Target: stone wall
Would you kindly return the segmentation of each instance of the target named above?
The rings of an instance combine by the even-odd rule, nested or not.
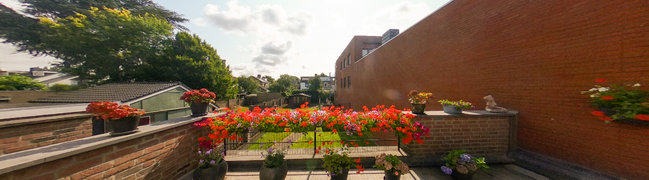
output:
[[[191,124],[203,118],[186,118],[145,126],[140,126],[140,132],[128,135],[116,137],[110,137],[106,135],[99,135],[33,150],[22,153],[15,154],[13,158],[6,158],[0,155],[0,179],[5,180],[40,179],[156,179],[177,179],[196,168],[198,157],[196,153],[198,149],[197,138],[205,131],[195,127]],[[37,157],[33,155],[39,152],[45,152],[42,156]]]
[[[440,111],[427,111],[427,115],[418,115],[414,120],[430,128],[430,137],[423,137],[423,144],[419,144],[413,141],[411,144],[403,145],[403,149],[407,154],[408,164],[412,166],[423,166],[440,165],[442,156],[450,150],[465,149],[471,154],[478,157],[487,157],[487,162],[492,163],[497,163],[512,162],[508,155],[516,150],[515,126],[516,120],[516,112],[511,112],[503,114],[488,113],[484,111],[470,111],[460,115],[452,115],[444,113]]]
[[[87,137],[92,135],[92,116],[85,113],[76,113],[78,114],[57,115],[42,117],[19,119],[0,121],[0,155],[17,152],[30,149]]]

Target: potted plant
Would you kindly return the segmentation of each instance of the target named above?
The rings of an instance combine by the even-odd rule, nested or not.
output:
[[[480,169],[488,168],[485,161],[484,157],[478,158],[473,157],[464,150],[451,150],[447,155],[443,157],[444,162],[445,160],[445,165],[441,167],[441,171],[446,174],[451,176],[453,179],[460,180],[470,180],[475,172]]]
[[[340,152],[332,150],[323,156],[323,167],[327,172],[327,173],[331,178],[331,180],[346,180],[348,175],[349,170],[353,162],[352,158],[344,151]]]
[[[443,106],[443,110],[445,113],[454,114],[462,114],[462,110],[464,109],[468,109],[473,108],[473,105],[469,102],[464,101],[462,100],[456,101],[452,101],[445,99],[443,100],[439,100],[438,102]]]
[[[194,171],[192,175],[194,180],[224,180],[228,167],[227,162],[223,158],[224,153],[219,150],[215,149],[208,149],[204,151],[198,150],[199,158],[199,162],[198,168]]]
[[[286,178],[288,170],[287,163],[284,157],[285,157],[283,152],[279,150],[275,150],[271,147],[267,150],[268,154],[265,155],[265,159],[259,173],[260,180],[282,180]],[[264,155],[263,153],[262,151],[262,155]]]
[[[384,180],[399,180],[402,174],[404,174],[409,173],[409,169],[407,165],[400,160],[397,156],[393,155],[387,155],[384,153],[380,154],[382,155],[376,156],[375,164],[374,166],[375,168],[384,170],[385,173]]]
[[[182,100],[190,104],[190,106],[192,113],[191,117],[203,116],[207,114],[207,110],[209,106],[209,103],[213,102],[216,97],[215,93],[211,92],[204,88],[203,88],[199,90],[193,90],[185,92],[180,98]]]
[[[116,136],[129,134],[137,132],[137,125],[139,124],[140,116],[145,113],[144,111],[139,109],[133,108],[127,105],[118,105],[117,103],[105,101],[106,102],[93,102],[88,105],[85,112],[93,113],[95,117],[104,120],[108,120],[108,123],[112,131],[111,130],[110,136]]]
[[[641,85],[639,83],[622,85],[613,85],[605,86],[601,84],[608,80],[602,79],[597,79],[596,81],[597,85],[587,91],[582,91],[582,94],[587,94],[590,96],[592,104],[597,110],[591,112],[592,115],[596,116],[601,120],[607,123],[614,121],[626,122],[640,124],[649,124],[649,92],[638,89]]]
[[[431,93],[423,92],[419,92],[416,90],[411,90],[408,95],[409,99],[409,101],[413,107],[412,112],[414,114],[424,114],[424,110],[426,106],[427,100],[430,99],[434,98],[433,94]]]

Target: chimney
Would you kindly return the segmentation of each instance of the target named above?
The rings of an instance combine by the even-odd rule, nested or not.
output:
[[[257,76],[258,79],[261,79],[261,75],[259,73]]]

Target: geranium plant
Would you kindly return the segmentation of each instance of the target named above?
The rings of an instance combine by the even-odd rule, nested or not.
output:
[[[455,106],[456,109],[469,109],[473,108],[473,107],[472,103],[461,100],[457,101],[452,101],[445,99],[443,100],[439,100],[438,102],[442,105],[448,105]]]
[[[329,176],[338,175],[343,174],[343,170],[348,169],[346,170],[350,169],[351,165],[353,164],[353,160],[348,154],[345,150],[341,151],[330,150],[329,153],[324,155],[322,160],[323,162],[323,167],[327,172]]]
[[[223,159],[224,153],[218,149],[208,149],[204,151],[199,150],[198,152],[199,156],[199,168],[208,168],[213,167],[219,164]]]
[[[443,157],[444,162],[445,160],[445,165],[441,167],[441,171],[447,175],[451,175],[454,173],[467,174],[471,174],[480,169],[488,168],[485,161],[484,157],[480,158],[476,158],[471,156],[470,154],[466,153],[466,150],[451,150],[447,155]]]
[[[409,167],[398,158],[397,156],[393,155],[387,155],[383,153],[375,157],[375,163],[374,167],[385,171],[388,173],[393,174],[397,176],[399,176],[403,174],[409,173]]]
[[[416,90],[412,90],[408,93],[409,101],[412,104],[426,104],[428,100],[434,98],[433,94],[432,93],[424,92],[419,92]]]
[[[591,111],[591,114],[598,117],[599,119],[608,123],[615,120],[630,119],[634,119],[646,121],[649,121],[649,92],[638,89],[641,85],[639,83],[620,85],[602,85],[608,80],[602,79],[594,80],[597,84],[592,88],[587,91],[582,91],[582,94],[588,94],[591,99],[592,105],[599,110]]]
[[[141,115],[145,113],[145,111],[139,109],[133,108],[127,105],[120,105],[114,102],[103,101],[105,102],[93,102],[88,105],[85,112],[93,113],[95,117],[106,120],[116,120],[128,117]]]
[[[187,91],[179,98],[182,100],[190,104],[195,103],[208,103],[213,102],[216,97],[215,93],[211,92],[204,88],[203,88],[199,90],[195,90]]]

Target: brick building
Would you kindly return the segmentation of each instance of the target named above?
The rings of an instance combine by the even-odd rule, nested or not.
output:
[[[592,116],[589,98],[579,93],[592,87],[596,78],[604,78],[616,84],[633,83],[649,85],[649,28],[649,1],[521,1],[517,0],[485,1],[455,0],[430,15],[364,57],[361,50],[367,47],[375,48],[382,38],[375,36],[355,36],[336,61],[336,74],[337,80],[335,104],[348,106],[357,109],[363,106],[386,105],[395,105],[400,108],[410,108],[406,93],[412,89],[434,92],[436,99],[468,100],[481,110],[485,105],[482,97],[491,94],[501,106],[519,111],[517,130],[518,149],[608,174],[633,179],[649,179],[649,168],[646,164],[649,159],[649,128],[621,123],[603,123]],[[437,103],[430,103],[426,110],[438,110],[442,107]]]

